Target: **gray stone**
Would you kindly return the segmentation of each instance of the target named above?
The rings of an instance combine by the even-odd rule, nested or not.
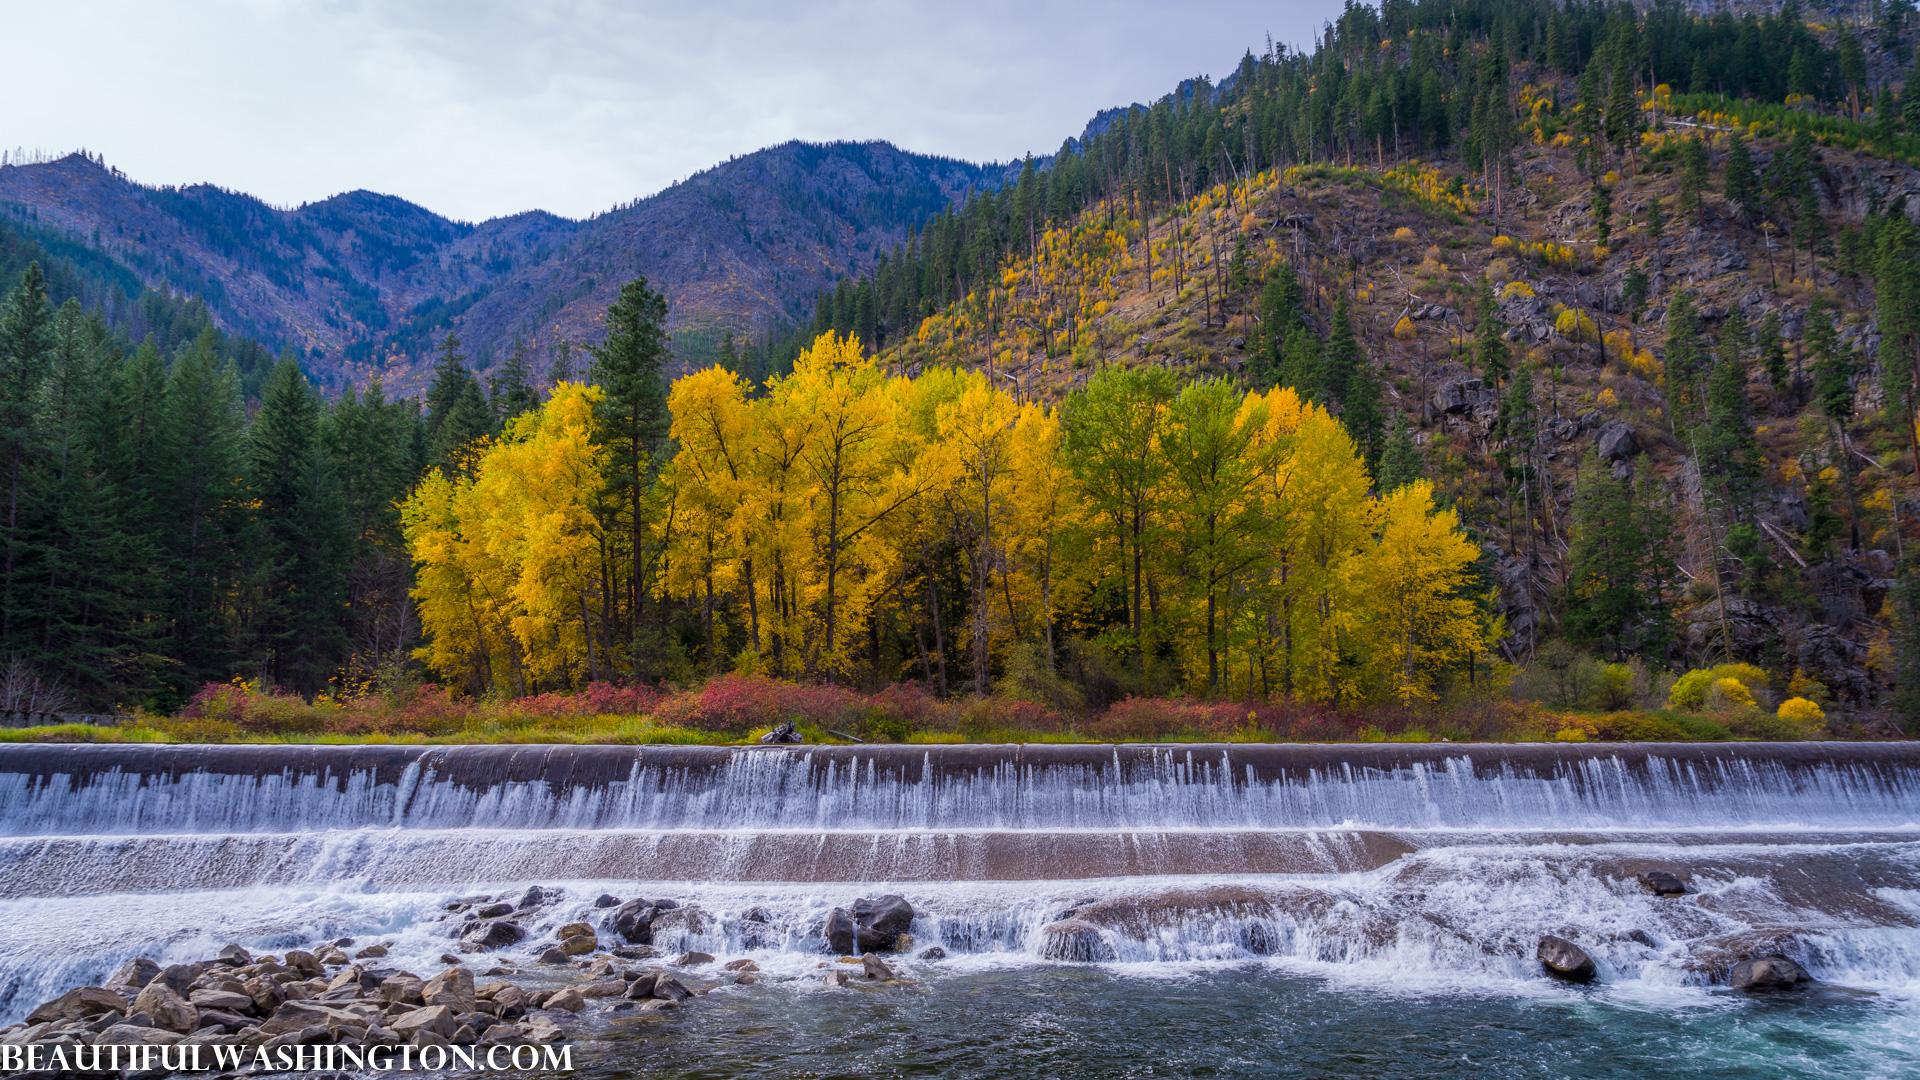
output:
[[[622,901],[610,894],[602,894],[594,903],[594,908],[599,909],[618,906]]]
[[[855,938],[857,927],[850,912],[842,908],[835,908],[828,916],[821,934],[827,940],[829,951],[838,955],[852,955],[855,950]]]
[[[1041,953],[1044,959],[1072,962],[1103,962],[1117,959],[1117,953],[1097,925],[1077,919],[1068,919],[1052,923],[1042,928],[1043,939]]]
[[[947,955],[944,949],[938,946],[932,946],[920,952],[915,958],[922,961],[938,961],[946,959]]]
[[[124,987],[136,989],[142,988],[162,971],[161,967],[153,961],[145,958],[133,958],[122,965],[114,975],[105,982],[104,986],[109,989]]]
[[[643,899],[636,899],[619,906],[607,921],[606,925],[633,945],[646,946],[653,944],[651,924],[657,910],[656,906]]]
[[[1550,976],[1567,982],[1584,983],[1592,980],[1596,972],[1595,964],[1589,955],[1577,945],[1563,938],[1547,934],[1541,938],[1536,949],[1536,957]]]
[[[233,967],[247,966],[253,962],[251,954],[239,945],[230,943],[221,949],[216,955],[216,961]]]
[[[201,1010],[216,1010],[235,1013],[254,1011],[255,1003],[250,995],[223,990],[203,989],[194,991],[188,999],[192,1005]]]
[[[452,1035],[458,1026],[455,1011],[443,1005],[434,1005],[409,1011],[392,1020],[387,1026],[400,1038],[410,1040],[420,1031],[430,1030],[444,1037]]]
[[[1729,976],[1732,989],[1749,992],[1788,991],[1802,989],[1814,981],[1809,973],[1795,961],[1779,955],[1769,955],[1742,961],[1734,966]]]
[[[585,1009],[585,998],[577,989],[570,987],[561,990],[552,995],[544,1002],[542,1007],[549,1010],[564,1010],[577,1013]]]
[[[485,949],[496,949],[506,947],[524,940],[526,933],[518,924],[507,921],[497,921],[483,924],[467,935],[466,941]]]
[[[124,1011],[128,1005],[119,993],[102,987],[82,987],[70,991],[58,998],[39,1005],[26,1018],[26,1023],[58,1022],[85,1019],[116,1011]]]
[[[421,998],[427,1006],[441,1005],[463,1012],[472,1012],[476,1000],[473,977],[470,970],[464,967],[448,968],[426,983],[421,989]]]
[[[518,910],[525,911],[539,906],[547,902],[550,898],[548,892],[540,886],[534,884],[524,893],[517,906]],[[553,896],[558,896],[557,891]]]
[[[687,951],[670,962],[675,966],[694,966],[713,962],[716,957],[707,953],[695,951]]]
[[[132,1003],[133,1007],[150,1015],[156,1027],[185,1034],[190,1033],[198,1028],[198,1010],[172,990],[164,981],[157,979],[140,992]]]
[[[494,919],[513,914],[514,906],[508,903],[494,903],[479,908],[474,914],[481,919]]]
[[[862,957],[863,973],[864,977],[870,980],[890,980],[897,977],[891,968],[881,960],[875,953],[868,952]]]
[[[1686,886],[1677,875],[1665,870],[1649,870],[1638,874],[1638,881],[1644,889],[1656,895],[1663,896],[1682,895],[1686,893]]]
[[[585,999],[592,999],[624,996],[628,989],[628,984],[623,980],[615,979],[592,982],[578,988],[580,995]]]
[[[1623,461],[1631,457],[1637,452],[1638,448],[1631,426],[1622,421],[1616,420],[1607,423],[1601,428],[1596,441],[1596,448],[1601,457],[1615,461]]]

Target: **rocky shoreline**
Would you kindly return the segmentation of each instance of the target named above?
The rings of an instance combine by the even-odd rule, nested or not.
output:
[[[515,902],[488,896],[459,899],[443,905],[459,950],[439,957],[445,969],[429,977],[381,966],[392,943],[358,944],[342,938],[315,949],[256,956],[231,943],[209,959],[163,967],[149,958],[131,959],[101,985],[77,987],[38,1006],[22,1021],[0,1030],[0,1047],[76,1048],[97,1046],[238,1047],[245,1062],[286,1060],[281,1049],[340,1044],[360,1048],[538,1046],[570,1041],[587,1015],[636,1016],[680,1010],[723,985],[754,985],[761,977],[755,961],[738,957],[723,964],[710,954],[690,950],[663,962],[653,944],[655,927],[698,928],[705,914],[675,901],[598,897],[599,927],[584,919],[558,926],[554,941],[537,943],[531,963],[498,957],[477,975],[468,961],[527,941],[528,931],[565,893],[534,885]],[[911,949],[914,909],[900,896],[886,896],[833,910],[822,931],[834,952],[847,954],[819,964],[827,988],[860,983],[897,986],[907,983],[877,954]],[[765,912],[749,912],[746,921],[770,927]],[[942,960],[945,951],[931,947],[919,959]],[[140,1071],[141,1076],[166,1075],[171,1069]]]

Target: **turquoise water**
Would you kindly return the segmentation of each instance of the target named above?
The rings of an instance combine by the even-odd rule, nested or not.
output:
[[[938,1077],[954,1080],[1183,1077],[1744,1078],[1887,1078],[1920,1076],[1920,1014],[1912,1001],[1833,990],[1773,999],[1693,992],[1629,996],[1605,990],[1554,989],[1521,997],[1468,993],[1412,995],[1333,985],[1324,978],[1256,965],[1158,976],[1089,967],[1036,967],[938,977],[911,987],[830,991],[762,986],[720,992],[670,1019],[615,1021],[605,1046],[584,1056],[591,1076],[689,1080],[729,1078]]]

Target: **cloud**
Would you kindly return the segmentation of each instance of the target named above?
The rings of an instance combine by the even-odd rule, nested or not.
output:
[[[38,6],[14,14],[9,76],[0,92],[0,143],[59,151],[85,146],[145,183],[216,182],[287,206],[362,187],[405,197],[449,216],[476,220],[537,207],[576,217],[648,194],[719,161],[790,139],[885,139],[912,150],[975,160],[1007,160],[1055,149],[1101,107],[1154,99],[1186,76],[1224,73],[1268,35],[1298,45],[1339,9],[1332,0],[1276,6],[1226,1],[1183,4],[1008,2],[916,6],[872,0],[804,0],[792,3],[619,4],[601,0],[386,3],[211,0],[174,5],[124,2]]]

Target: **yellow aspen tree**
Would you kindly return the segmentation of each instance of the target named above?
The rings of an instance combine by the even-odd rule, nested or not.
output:
[[[1365,573],[1368,624],[1365,634],[1368,660],[1388,692],[1405,704],[1437,697],[1435,688],[1445,671],[1462,657],[1479,653],[1489,646],[1487,631],[1466,588],[1476,550],[1459,529],[1453,510],[1434,510],[1431,483],[1423,480],[1403,486],[1381,500],[1377,540],[1367,555]]]
[[[938,407],[938,433],[957,468],[957,479],[946,491],[956,534],[966,554],[970,575],[970,638],[975,694],[985,696],[990,690],[991,644],[998,606],[992,593],[997,571],[1005,579],[1004,546],[1009,499],[1012,493],[1010,449],[1019,410],[1010,397],[989,387],[984,378],[976,374],[958,398]],[[1007,626],[1015,620],[1014,612],[1007,610]]]
[[[1056,654],[1055,627],[1055,567],[1060,555],[1062,529],[1070,529],[1078,522],[1078,495],[1072,474],[1064,459],[1064,433],[1059,412],[1036,403],[1022,405],[1013,429],[1009,452],[1012,480],[1009,503],[1010,550],[1014,567],[1034,583],[1047,661],[1050,670]]]
[[[741,587],[748,609],[749,635],[758,647],[758,609],[753,556],[756,520],[746,509],[752,503],[752,445],[756,436],[744,382],[733,373],[715,365],[677,380],[670,393],[671,435],[677,448],[662,481],[679,491],[683,514],[669,587],[698,595],[708,670],[717,673],[721,664],[714,628],[716,597]]]

